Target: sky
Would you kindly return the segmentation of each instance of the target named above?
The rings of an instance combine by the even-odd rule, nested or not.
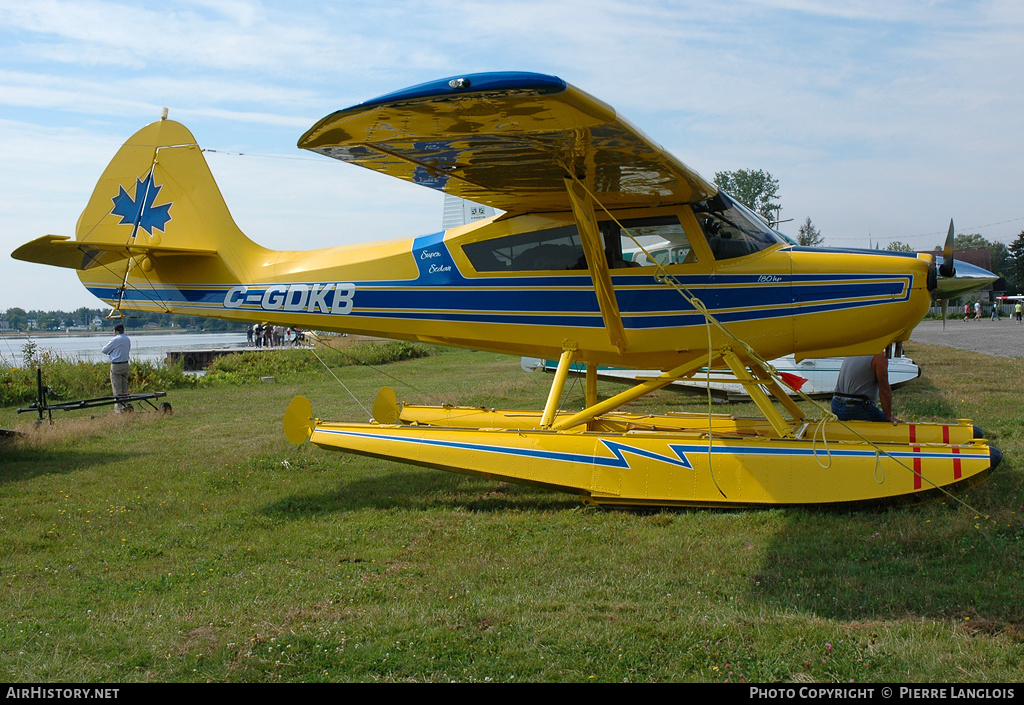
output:
[[[927,250],[942,242],[951,217],[958,232],[979,233],[990,241],[1008,243],[1024,230],[1024,4],[1016,0],[844,0],[677,0],[502,0],[283,2],[247,0],[166,0],[156,4],[107,1],[0,0],[0,251],[0,309],[70,310],[103,305],[82,287],[73,271],[16,261],[8,253],[43,234],[74,236],[75,224],[104,168],[124,141],[166,108],[197,137],[237,224],[251,239],[274,249],[305,249],[419,235],[439,231],[444,197],[436,192],[295,148],[304,131],[330,112],[424,81],[483,71],[529,71],[556,75],[605,102],[709,181],[717,171],[765,170],[778,180],[783,231],[793,236],[808,217],[832,247],[865,247],[897,241]]]

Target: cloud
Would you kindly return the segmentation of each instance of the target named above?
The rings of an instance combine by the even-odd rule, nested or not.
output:
[[[842,3],[805,0],[655,2],[511,0],[436,0],[383,3],[355,1],[309,9],[300,3],[197,0],[150,5],[102,0],[15,2],[0,0],[0,208],[8,250],[44,232],[69,233],[96,179],[121,142],[166,106],[190,127],[204,147],[275,158],[208,154],[233,213],[249,234],[267,246],[315,246],[431,231],[437,227],[441,205],[435,193],[329,160],[304,161],[294,142],[315,120],[333,111],[412,84],[464,72],[521,69],[559,75],[614,107],[653,139],[710,179],[716,170],[765,169],[780,180],[784,217],[811,218],[834,245],[941,230],[951,216],[964,226],[995,224],[981,233],[1006,242],[1020,232],[1024,119],[1024,5],[1010,0],[954,2],[858,0]],[[11,280],[16,269],[10,260],[0,264],[0,280]],[[0,288],[1,301],[24,295]]]

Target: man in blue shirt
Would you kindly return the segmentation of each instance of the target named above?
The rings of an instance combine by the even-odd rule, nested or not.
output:
[[[102,348],[101,352],[110,356],[111,365],[110,370],[110,378],[114,396],[128,395],[128,383],[130,367],[129,362],[129,356],[131,344],[130,340],[126,334],[123,324],[117,323],[114,328],[115,336]],[[126,403],[116,403],[114,411],[118,413],[132,408]]]

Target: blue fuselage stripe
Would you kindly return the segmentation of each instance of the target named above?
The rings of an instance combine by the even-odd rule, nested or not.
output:
[[[415,239],[411,250],[420,272],[414,280],[349,281],[351,304],[341,312],[350,317],[603,328],[604,324],[596,294],[587,271],[546,275],[466,277],[458,270],[441,232]],[[678,275],[676,279],[723,323],[751,321],[904,302],[909,299],[913,284],[913,275],[831,274],[772,275],[767,283],[763,274]],[[153,285],[120,293],[114,286],[89,286],[90,291],[103,300],[142,305],[259,311],[288,314],[300,321],[307,316],[331,313],[327,298],[321,296],[320,305],[281,307],[286,294],[271,294],[274,289],[341,287],[339,282],[294,282],[290,283],[253,283],[243,288],[226,285]],[[650,273],[615,274],[612,279],[623,325],[626,329],[652,329],[704,325],[704,319],[680,293],[656,280]],[[301,291],[288,300],[301,300]]]

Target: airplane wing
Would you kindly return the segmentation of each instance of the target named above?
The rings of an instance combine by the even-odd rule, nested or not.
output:
[[[512,213],[567,210],[571,208],[563,179],[572,175],[584,181],[604,205],[618,207],[645,207],[702,201],[716,194],[718,189],[616,114],[613,108],[556,77],[530,73],[484,73],[439,80],[405,89],[334,113],[320,120],[299,141],[297,146]]]
[[[87,270],[95,267],[104,266],[135,256],[158,255],[195,255],[216,256],[218,251],[187,248],[146,245],[119,245],[86,241],[76,241],[64,236],[46,235],[23,245],[12,253],[12,257],[20,260],[79,270]]]

